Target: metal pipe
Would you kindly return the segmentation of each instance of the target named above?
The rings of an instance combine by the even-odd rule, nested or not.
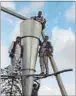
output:
[[[50,76],[54,75],[52,76],[54,76],[58,74],[60,74],[66,72],[73,71],[73,69],[63,69],[65,70],[58,71],[58,72],[47,75],[47,77]],[[46,78],[46,75],[38,74],[32,74],[28,75],[24,75],[28,77],[31,76],[45,76]],[[8,78],[9,79],[10,78],[9,75],[1,75],[1,79],[4,78]],[[18,75],[16,76],[20,76],[22,75]],[[11,77],[12,79],[12,76]]]
[[[56,73],[49,74],[48,76],[44,75],[39,75],[41,76],[36,75],[35,79],[36,78],[35,80],[43,79],[51,76],[56,76],[56,75],[61,73],[66,72],[72,71],[72,69],[65,69],[67,70],[63,70]]]
[[[62,96],[67,96],[67,93],[63,84],[62,80],[60,76],[60,74],[58,74],[55,76],[60,89]],[[54,73],[57,73],[58,71],[58,69],[54,60],[52,56],[49,56],[50,61],[53,69]],[[45,34],[42,33],[42,37],[44,41]]]
[[[62,96],[67,96],[67,93],[63,84],[62,80],[60,76],[60,74],[58,74],[55,76],[60,89]],[[52,56],[49,56],[49,57],[53,70],[55,73],[58,72],[58,69],[54,60]]]
[[[25,17],[18,13],[8,9],[2,6],[1,5],[1,9],[2,11],[14,16],[20,19],[24,20],[29,19]],[[41,34],[43,39],[44,39],[44,35],[45,36],[43,32]]]
[[[1,9],[2,11],[14,16],[20,19],[24,20],[28,19],[27,18],[13,11],[1,6]]]
[[[22,73],[22,90],[23,96],[31,96],[33,81],[34,80],[32,75],[32,77],[27,77],[26,75],[34,74],[35,70],[35,67],[37,58],[38,48],[39,42],[38,38],[40,38],[41,34],[42,28],[40,23],[34,20],[25,20],[21,22],[20,30],[21,34],[20,33],[21,37],[28,36],[27,38],[23,38],[21,43],[23,44],[23,50],[24,48],[23,52],[22,65],[22,70],[23,68]],[[30,37],[31,35],[31,39]]]

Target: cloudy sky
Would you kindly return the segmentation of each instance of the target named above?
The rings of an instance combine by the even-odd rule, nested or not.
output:
[[[73,2],[3,2],[2,1],[1,6],[3,6],[19,13],[29,18],[31,16],[35,16],[39,10],[42,10],[43,14],[47,21],[45,30],[45,34],[49,35],[49,36],[54,48],[54,58],[59,70],[70,68],[73,68],[73,72],[63,73],[61,76],[65,87],[68,94],[72,96],[76,95],[75,94],[75,59],[75,3]],[[1,12],[1,67],[3,68],[10,64],[10,60],[8,56],[8,50],[10,45],[13,40],[15,40],[15,37],[20,34],[20,22],[23,21],[19,19],[3,12]],[[41,87],[39,91],[39,94],[42,95],[49,95],[51,96],[55,95],[57,96],[61,95],[59,88],[56,81],[55,77],[49,77],[49,78],[41,80]],[[39,63],[38,61],[40,60],[37,60],[37,66],[36,68],[38,73],[40,70]],[[50,73],[53,72],[51,66],[49,62]]]

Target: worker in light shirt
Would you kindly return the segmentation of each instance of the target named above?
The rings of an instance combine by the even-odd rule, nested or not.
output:
[[[11,60],[12,70],[11,68],[11,73],[15,73],[16,72],[18,67],[22,67],[20,65],[23,52],[23,48],[21,44],[21,38],[18,36],[16,39],[16,41],[13,41],[9,49],[9,56]]]
[[[42,43],[40,40],[40,47],[39,51],[40,63],[41,70],[41,74],[45,74],[45,68],[46,70],[46,75],[50,74],[49,73],[48,61],[48,57],[51,55],[52,57],[53,49],[51,42],[48,41],[49,37],[47,36],[46,35]]]

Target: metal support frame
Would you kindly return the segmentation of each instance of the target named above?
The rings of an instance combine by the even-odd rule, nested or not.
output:
[[[67,93],[64,87],[63,83],[61,79],[60,74],[57,74],[56,77],[56,79],[58,83],[62,96],[67,96]],[[8,9],[1,6],[1,10],[5,12],[18,18],[24,20],[29,19],[13,11]],[[55,62],[53,58],[54,57],[49,57],[52,67],[54,71],[54,73],[58,72],[58,70]],[[43,32],[42,34],[43,40],[45,36]]]
[[[35,74],[24,75],[27,77],[32,76],[37,79],[34,80],[37,80],[42,79],[52,76],[56,76],[56,78],[60,87],[61,87],[61,85],[58,80],[58,76],[57,78],[58,74],[60,74],[66,72],[73,71],[73,69],[63,69],[65,70],[58,71],[58,72],[47,75]],[[5,79],[4,80],[8,79],[12,79],[11,89],[10,96],[12,96],[12,90],[14,82],[14,80],[18,79],[18,77],[22,78],[22,75],[11,75],[13,76],[9,75],[1,75],[1,79]],[[68,96],[63,93],[63,95],[61,96]],[[63,92],[61,88],[60,90]]]

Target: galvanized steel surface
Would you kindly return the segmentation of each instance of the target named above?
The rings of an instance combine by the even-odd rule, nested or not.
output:
[[[38,45],[39,43],[38,39],[31,37],[25,37],[27,38],[23,38],[22,40],[24,52],[23,53],[22,68],[25,69],[35,69],[36,62],[37,56]],[[42,27],[40,23],[34,20],[29,20],[31,19],[23,21],[22,21],[20,26],[21,36],[34,36],[40,38],[41,34]],[[30,96],[31,94],[33,81],[33,77],[29,77],[25,78],[27,77],[25,76],[22,77],[23,83],[22,84],[23,86],[22,90],[23,88],[23,95],[26,96]],[[25,70],[22,72],[22,76],[23,75],[33,74],[35,72],[32,70]]]

